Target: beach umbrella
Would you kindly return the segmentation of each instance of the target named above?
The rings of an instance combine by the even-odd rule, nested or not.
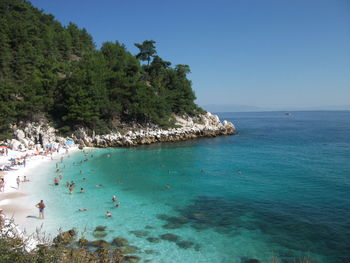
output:
[[[66,143],[66,145],[72,145],[74,142],[71,140],[67,140]]]

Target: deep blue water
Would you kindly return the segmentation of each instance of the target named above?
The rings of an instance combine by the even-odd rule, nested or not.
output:
[[[63,181],[74,180],[79,188],[84,186],[86,193],[69,195],[63,184],[58,187],[52,186],[52,174],[37,181],[35,187],[51,189],[45,193],[35,197],[47,200],[47,216],[44,227],[52,233],[60,227],[67,229],[73,226],[85,231],[85,236],[93,240],[92,232],[97,225],[105,225],[109,231],[105,239],[109,241],[118,236],[127,237],[132,244],[141,248],[138,255],[153,262],[242,262],[249,257],[270,263],[275,256],[281,262],[294,262],[305,257],[311,257],[316,262],[350,262],[350,111],[344,112],[293,112],[289,117],[282,112],[242,113],[230,113],[220,114],[220,118],[232,121],[238,129],[238,135],[173,143],[157,144],[128,149],[92,149],[93,157],[79,167],[71,164],[84,159],[83,153],[77,153],[64,160]],[[180,241],[172,242],[161,239],[159,243],[148,242],[147,238],[159,236],[166,233],[179,235]],[[115,193],[122,204],[119,208],[112,208],[111,198]],[[50,164],[40,172],[54,174],[54,164]],[[112,212],[112,219],[104,216],[107,210]],[[89,208],[87,212],[76,212],[81,207]],[[134,230],[144,231],[141,236],[135,234]],[[102,184],[107,187],[98,188],[95,184]],[[145,250],[153,250],[149,255]],[[82,169],[83,175],[78,174]]]

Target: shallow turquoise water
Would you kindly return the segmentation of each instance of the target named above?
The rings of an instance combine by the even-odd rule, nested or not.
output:
[[[105,225],[109,231],[106,240],[110,241],[117,236],[127,237],[131,244],[141,248],[139,255],[144,259],[150,259],[155,262],[244,262],[244,258],[255,258],[263,262],[270,262],[275,255],[284,262],[290,262],[308,255],[320,262],[350,262],[350,112],[294,112],[290,117],[281,112],[262,113],[231,113],[220,116],[235,123],[239,131],[238,135],[176,143],[158,144],[129,149],[93,149],[88,156],[89,160],[78,166],[73,166],[73,162],[79,162],[85,158],[82,152],[73,154],[61,164],[64,177],[60,187],[52,186],[55,173],[55,163],[49,163],[37,172],[46,176],[33,177],[34,182],[26,187],[41,189],[33,198],[44,199],[47,205],[44,227],[48,232],[55,233],[60,226],[64,231],[74,226],[89,239],[93,239],[92,232],[97,225]],[[151,243],[146,238],[159,236],[166,233],[178,234],[180,241],[189,241],[190,248],[181,248],[181,243],[162,240],[158,243]],[[73,180],[77,183],[76,191],[83,187],[87,193],[69,195],[64,183]],[[115,194],[122,205],[113,209],[111,199]],[[128,231],[143,230],[145,237],[138,237]],[[107,210],[112,212],[112,218],[104,217]],[[89,208],[87,212],[78,212],[78,208]],[[152,254],[147,254],[144,250],[154,250]],[[33,227],[39,224],[33,218]],[[106,187],[95,187],[99,183]]]

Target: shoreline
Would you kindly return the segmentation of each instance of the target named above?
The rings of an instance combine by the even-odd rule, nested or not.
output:
[[[31,222],[25,218],[29,215],[37,215],[37,210],[34,203],[28,203],[33,193],[23,189],[23,184],[33,183],[32,178],[36,176],[35,171],[45,164],[47,164],[51,161],[58,161],[60,156],[65,155],[66,151],[62,148],[58,153],[56,152],[52,154],[53,159],[49,156],[37,155],[39,156],[31,156],[30,158],[26,158],[27,162],[25,167],[21,167],[15,170],[4,172],[3,177],[5,181],[5,187],[4,192],[0,192],[0,208],[3,209],[7,220],[12,220],[17,229],[22,233],[27,233],[27,229]],[[10,150],[8,156],[1,156],[2,163],[5,159],[18,158],[27,154],[32,154],[34,150],[30,150],[22,152]],[[74,146],[69,149],[69,154],[73,153],[79,150],[78,147]],[[19,175],[21,180],[20,185],[18,190],[17,187],[16,179]],[[23,182],[23,176],[30,180],[29,182]]]
[[[6,218],[13,219],[14,223],[21,233],[27,233],[31,234],[39,224],[33,224],[33,218],[37,218],[38,212],[35,203],[41,201],[30,198],[41,189],[28,191],[22,188],[24,183],[33,183],[32,179],[37,174],[35,170],[49,163],[52,159],[58,161],[67,151],[60,146],[64,145],[69,149],[69,153],[73,153],[85,147],[102,148],[113,147],[111,148],[127,147],[164,142],[172,142],[189,140],[206,137],[214,137],[222,135],[231,135],[236,133],[235,127],[232,123],[225,121],[221,122],[218,116],[208,113],[196,117],[182,116],[175,116],[177,128],[167,129],[167,130],[155,127],[127,127],[128,130],[102,135],[87,135],[87,131],[83,129],[78,130],[70,137],[62,137],[57,135],[57,131],[46,122],[32,123],[26,123],[25,126],[14,126],[13,128],[16,139],[7,140],[5,144],[9,147],[8,156],[0,156],[0,163],[6,163],[11,158],[18,159],[23,159],[25,155],[30,155],[26,159],[26,164],[24,168],[21,164],[16,170],[6,171],[4,176],[5,182],[5,193],[0,192],[0,206],[4,211]],[[44,153],[51,153],[46,150],[58,148],[59,152],[52,151],[52,158],[50,154],[40,154],[36,153],[35,148],[40,150]],[[16,177],[20,176],[21,180],[19,189],[17,189]],[[23,182],[24,175],[32,182]],[[43,221],[41,227],[43,226],[45,221]]]

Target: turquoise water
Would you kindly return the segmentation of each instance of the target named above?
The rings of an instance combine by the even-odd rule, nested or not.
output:
[[[350,112],[293,112],[290,117],[281,112],[260,113],[229,113],[219,116],[235,123],[240,134],[229,136],[175,143],[157,144],[128,149],[90,149],[88,162],[83,161],[81,166],[73,166],[73,162],[79,162],[85,158],[82,152],[72,154],[61,165],[64,177],[60,186],[52,186],[55,173],[55,163],[46,164],[37,173],[46,175],[33,177],[33,183],[29,187],[41,189],[33,198],[44,199],[47,205],[44,227],[48,232],[55,233],[60,227],[64,230],[74,227],[83,232],[87,238],[93,240],[92,232],[97,225],[107,226],[108,234],[105,239],[109,241],[118,236],[127,238],[131,244],[139,247],[141,257],[152,262],[243,262],[254,257],[262,262],[271,262],[272,257],[278,257],[281,262],[294,262],[308,255],[318,262],[350,262]],[[167,233],[177,234],[180,239],[176,242],[160,239],[159,243],[148,242],[147,238],[160,236]],[[76,191],[82,186],[87,193],[69,195],[64,183],[72,180],[77,184]],[[120,208],[113,208],[111,199],[115,194],[121,203]],[[112,212],[112,218],[105,218],[106,211]],[[89,208],[87,212],[78,212],[78,208]],[[32,227],[42,223],[33,219]],[[101,183],[104,187],[95,187]]]

